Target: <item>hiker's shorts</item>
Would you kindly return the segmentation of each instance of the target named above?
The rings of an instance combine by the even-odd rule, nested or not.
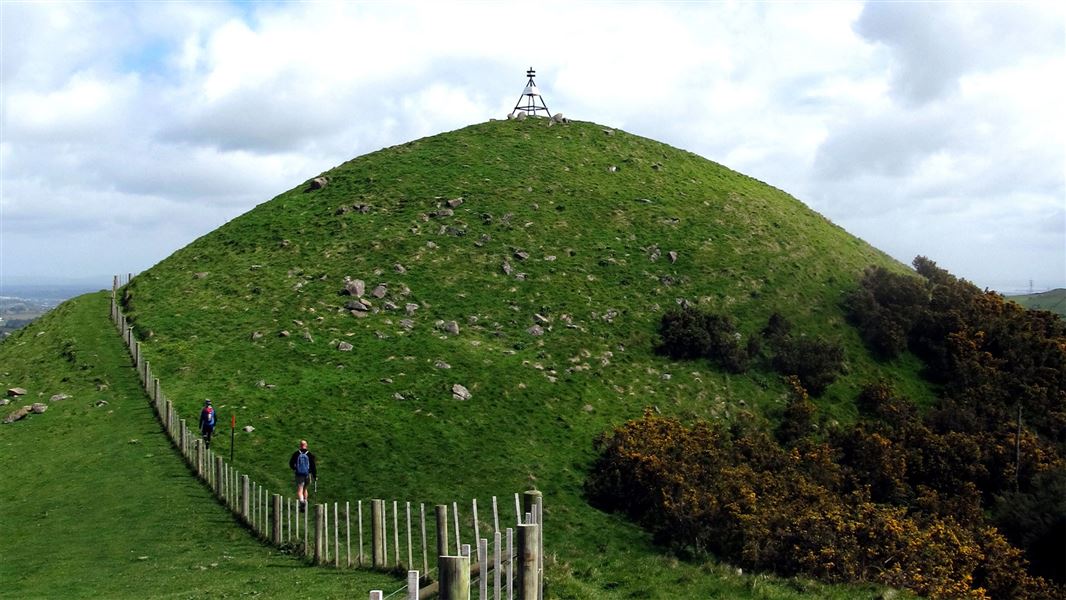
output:
[[[310,476],[308,475],[295,474],[295,483],[298,485],[306,485]]]

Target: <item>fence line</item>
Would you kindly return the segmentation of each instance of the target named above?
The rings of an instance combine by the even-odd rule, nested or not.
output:
[[[438,594],[441,599],[469,598],[471,577],[478,576],[480,600],[489,600],[488,573],[493,572],[493,599],[543,600],[543,499],[539,491],[527,491],[522,496],[515,494],[514,530],[510,526],[501,532],[497,496],[492,496],[492,522],[481,523],[476,499],[472,499],[469,527],[477,554],[471,557],[471,545],[461,543],[461,517],[458,502],[452,502],[452,523],[448,522],[448,504],[436,504],[437,518],[432,530],[437,550],[436,569],[440,579],[434,582],[429,565],[427,525],[425,503],[419,503],[421,571],[417,570],[410,501],[404,500],[406,530],[401,537],[400,500],[392,499],[392,532],[389,528],[387,505],[383,499],[371,499],[371,568],[388,570],[400,568],[408,569],[408,584],[388,596],[406,589],[408,598],[426,599]],[[340,514],[338,501],[333,503],[332,549],[330,545],[329,504],[316,504],[312,534],[311,506],[301,511],[295,498],[271,492],[204,444],[177,411],[136,338],[133,325],[122,310],[117,296],[122,277],[114,276],[109,315],[127,348],[146,394],[163,429],[188,466],[226,508],[261,541],[280,547],[286,547],[311,559],[312,563],[337,568],[363,568],[368,566],[364,553],[363,500],[357,500],[357,557],[352,555],[350,502],[344,502],[345,561],[340,561]],[[449,528],[455,537],[455,554],[449,554]],[[481,536],[482,531],[491,529],[492,561],[489,557],[490,538]],[[401,551],[401,539],[406,539],[406,562]],[[513,543],[514,531],[519,531],[517,548]],[[388,551],[390,532],[393,546],[392,557]],[[293,529],[293,505],[297,510]]]

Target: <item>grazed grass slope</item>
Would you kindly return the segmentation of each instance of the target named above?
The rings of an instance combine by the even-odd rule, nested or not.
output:
[[[29,402],[47,402],[53,394],[64,393],[72,397],[49,404],[48,412],[0,428],[0,469],[5,475],[0,491],[0,536],[5,550],[0,565],[0,598],[210,598],[252,596],[322,598],[362,597],[371,586],[391,590],[400,586],[393,578],[365,572],[338,574],[329,570],[305,567],[303,562],[259,544],[190,474],[160,430],[120,341],[107,319],[107,296],[99,293],[69,301],[0,345],[0,387],[25,386]],[[17,399],[3,414],[23,402]]]
[[[1008,299],[1017,303],[1031,310],[1044,310],[1052,312],[1061,316],[1066,317],[1066,289],[1060,288],[1051,290],[1045,292],[1008,297]]]
[[[758,421],[780,409],[786,389],[771,375],[729,376],[698,363],[675,364],[653,354],[656,324],[663,311],[681,298],[736,317],[746,335],[758,332],[773,311],[783,312],[801,331],[840,338],[848,349],[849,373],[819,401],[828,418],[847,419],[854,413],[850,398],[861,383],[884,369],[905,379],[911,396],[927,396],[908,361],[876,366],[844,320],[838,303],[869,263],[904,268],[774,188],[689,153],[590,123],[548,127],[540,120],[481,124],[365,155],[328,171],[329,186],[309,193],[302,184],[201,238],[136,278],[128,288],[128,308],[147,355],[183,415],[193,416],[204,396],[255,432],[238,436],[237,462],[272,489],[287,483],[285,461],[297,438],[307,437],[320,456],[324,500],[379,497],[435,502],[487,497],[537,486],[546,495],[552,593],[564,597],[668,597],[714,593],[749,595],[753,579],[706,577],[700,569],[665,558],[633,527],[588,508],[580,492],[595,435],[651,406],[684,417]],[[352,315],[341,293],[346,275],[388,288],[364,319]],[[761,582],[767,595],[784,598],[796,592],[787,584]],[[471,401],[454,401],[450,390],[457,382],[472,390]],[[444,333],[436,323],[455,320],[460,334]],[[527,332],[543,316],[543,336]],[[461,197],[464,201],[449,214],[445,202]]]

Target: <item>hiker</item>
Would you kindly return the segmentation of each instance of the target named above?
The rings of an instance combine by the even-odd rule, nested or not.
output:
[[[308,444],[306,440],[299,441],[299,449],[292,454],[289,463],[290,468],[294,471],[298,504],[300,510],[306,511],[307,505],[307,485],[309,481],[317,479],[317,471],[316,460],[314,454],[308,451]]]
[[[200,414],[199,424],[206,450],[210,448],[212,434],[216,423],[214,410],[209,399],[206,399],[204,406]]]

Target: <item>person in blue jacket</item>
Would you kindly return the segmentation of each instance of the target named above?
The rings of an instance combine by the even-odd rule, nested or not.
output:
[[[317,468],[315,456],[308,449],[308,444],[306,440],[299,441],[299,449],[291,455],[289,463],[290,469],[293,470],[295,477],[297,499],[300,510],[306,510],[307,506],[307,485],[310,480],[317,480]]]
[[[210,449],[211,439],[216,421],[215,416],[215,412],[209,399],[207,399],[200,414],[199,425],[206,448]]]

